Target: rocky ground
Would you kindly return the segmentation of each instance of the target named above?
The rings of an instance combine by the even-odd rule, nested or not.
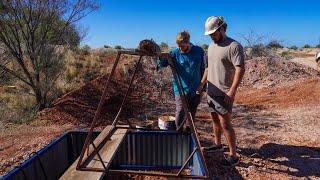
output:
[[[236,129],[238,148],[238,153],[241,158],[241,163],[234,169],[222,168],[216,165],[213,171],[213,175],[222,179],[300,179],[320,179],[320,133],[319,129],[320,111],[319,113],[320,103],[320,80],[310,80],[299,84],[295,84],[289,87],[273,88],[265,88],[264,91],[253,89],[246,89],[238,94],[233,123]],[[208,155],[213,162],[222,156],[220,155]],[[202,135],[208,139],[213,138],[205,130]],[[211,126],[207,125],[207,130]]]
[[[238,153],[241,158],[241,163],[234,168],[222,168],[219,164],[223,154],[206,153],[205,156],[211,176],[220,179],[320,179],[320,173],[320,102],[320,81],[318,72],[310,68],[281,59],[261,58],[246,61],[246,74],[242,85],[237,95],[233,122],[237,136]],[[100,77],[89,84],[64,96],[57,101],[54,106],[41,112],[35,121],[27,125],[2,125],[0,133],[0,175],[8,171],[25,159],[33,152],[39,149],[69,129],[86,128],[91,122],[102,88],[101,84],[105,83],[106,77]],[[174,103],[170,100],[170,96],[159,96],[157,89],[143,89],[143,83],[138,89],[138,93],[133,95],[130,99],[122,117],[127,118],[141,119],[145,116],[134,116],[142,113],[152,116],[156,116],[162,113],[174,113]],[[211,145],[213,137],[212,126],[204,96],[196,118],[196,126],[200,134],[201,142],[203,146]],[[120,102],[120,98],[126,87],[126,83],[114,81],[110,89],[111,93],[105,105],[103,120],[104,124],[110,124],[110,119],[113,115],[114,109]],[[150,179],[150,177],[138,177],[142,179]],[[224,140],[226,153],[228,148]],[[159,103],[164,99],[165,103]]]

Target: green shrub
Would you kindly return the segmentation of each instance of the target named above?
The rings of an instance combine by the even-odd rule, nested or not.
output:
[[[76,68],[71,66],[72,67],[68,67],[66,73],[65,77],[68,82],[70,82],[77,76],[78,72]]]
[[[293,45],[294,46],[289,47],[289,49],[297,50],[299,48],[297,46]]]
[[[206,52],[208,49],[209,45],[208,44],[204,44],[201,46]]]
[[[82,77],[86,83],[87,82],[88,82],[92,80],[98,76],[99,72],[96,70],[88,70],[84,72],[82,76]]]
[[[119,45],[117,45],[113,47],[115,48],[113,49],[123,49],[123,47]]]
[[[79,69],[83,68],[83,64],[80,62],[76,62],[75,64],[75,68]]]
[[[271,40],[273,41],[270,41],[266,47],[269,48],[273,48],[278,49],[279,48],[283,48],[283,47],[280,43],[280,42],[276,40]]]
[[[0,120],[2,122],[21,123],[25,123],[29,122],[34,119],[35,116],[38,109],[39,108],[33,105],[37,103],[35,99],[32,95],[24,93],[2,93],[0,96],[0,115],[1,113]]]
[[[89,55],[91,51],[91,49],[89,45],[84,45],[80,50],[80,54],[83,55]]]
[[[312,47],[308,44],[306,44],[302,47],[305,48],[310,48]]]
[[[289,53],[288,51],[285,51],[281,52],[280,56],[282,57],[286,57],[290,54]]]
[[[164,51],[170,50],[169,49],[169,45],[167,43],[163,42],[161,42],[160,45],[161,50]]]

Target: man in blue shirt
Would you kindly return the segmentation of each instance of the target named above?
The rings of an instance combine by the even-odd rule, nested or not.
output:
[[[182,86],[182,89],[186,97],[188,105],[190,109],[193,119],[195,116],[197,107],[200,102],[200,93],[196,91],[199,87],[205,68],[205,52],[201,47],[194,45],[190,42],[190,34],[186,31],[178,33],[176,40],[178,47],[172,50],[168,53],[162,53],[162,54],[158,61],[158,67],[165,67],[169,65],[168,59],[172,61],[175,67]],[[173,84],[173,89],[175,97],[176,109],[176,115],[175,120],[176,128],[180,128],[179,127],[183,121],[185,114],[182,104],[181,95],[180,97],[178,86],[178,79],[174,77]],[[188,123],[186,129],[190,128]]]

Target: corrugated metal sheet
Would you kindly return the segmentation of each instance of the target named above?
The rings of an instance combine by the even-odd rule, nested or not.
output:
[[[127,169],[176,169],[181,167],[195,146],[194,138],[192,138],[190,134],[181,134],[174,132],[130,132],[127,136],[117,153],[113,162],[112,167],[123,167]],[[7,174],[3,179],[17,180],[24,179],[58,179],[64,172],[74,161],[79,155],[83,146],[87,133],[85,132],[70,132],[65,134],[41,150],[35,155],[26,161],[20,166]],[[188,167],[192,170],[192,174],[203,176],[205,175],[199,156],[199,152],[196,152],[191,162]],[[99,135],[95,132],[95,136]]]
[[[184,162],[188,157],[190,153],[191,145],[191,140],[189,134],[185,134],[162,132],[133,132],[128,134],[115,157],[113,162],[112,167],[127,166],[132,168],[142,166],[156,166],[159,168],[169,168],[182,166]]]
[[[87,135],[87,132],[68,132],[63,135],[42,149],[27,160],[19,166],[0,179],[9,180],[20,180],[31,179],[29,180],[43,179],[54,180],[59,178],[64,172],[75,160],[79,155],[83,146],[85,139]],[[97,132],[94,134],[95,138],[98,134]]]

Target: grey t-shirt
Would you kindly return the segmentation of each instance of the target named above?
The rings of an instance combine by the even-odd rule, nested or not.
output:
[[[226,37],[223,41],[217,44],[213,42],[209,45],[208,50],[208,57],[206,65],[208,69],[208,75],[207,79],[208,85],[208,95],[213,96],[223,96],[227,93],[231,86],[233,81],[235,70],[235,66],[244,66],[244,53],[241,44],[234,40],[228,37]]]

